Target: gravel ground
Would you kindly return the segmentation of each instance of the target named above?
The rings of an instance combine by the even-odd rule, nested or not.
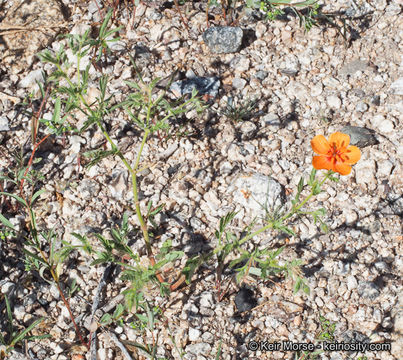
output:
[[[294,294],[291,280],[260,281],[251,277],[243,287],[231,281],[227,297],[217,301],[214,266],[201,267],[191,284],[165,298],[150,288],[146,296],[164,310],[164,321],[158,322],[153,333],[129,327],[130,320],[97,330],[97,359],[142,359],[144,355],[129,344],[158,342],[157,356],[172,359],[214,359],[221,348],[221,359],[297,359],[293,351],[266,350],[262,344],[284,341],[316,344],[322,327],[320,315],[335,325],[333,337],[338,343],[392,343],[392,350],[359,352],[323,351],[318,359],[403,359],[402,235],[403,191],[403,125],[403,21],[401,0],[338,0],[324,2],[323,13],[345,12],[346,40],[333,25],[320,24],[306,33],[293,16],[268,22],[258,13],[244,12],[237,24],[240,46],[223,42],[231,48],[229,53],[217,53],[206,36],[205,2],[190,2],[181,8],[187,20],[186,29],[173,3],[152,2],[139,4],[134,18],[123,5],[116,22],[123,26],[120,40],[113,44],[106,72],[112,78],[110,92],[120,101],[129,90],[123,81],[134,79],[129,55],[134,57],[146,81],[159,77],[167,80],[178,69],[177,81],[199,77],[209,78],[214,92],[208,95],[210,105],[201,118],[189,113],[188,122],[174,130],[184,135],[165,139],[151,138],[145,147],[142,162],[154,164],[140,175],[141,206],[144,210],[150,197],[154,204],[165,204],[162,215],[156,219],[163,223],[164,233],[153,246],[157,250],[167,238],[188,256],[215,247],[214,232],[222,216],[235,208],[239,210],[231,229],[238,233],[262,213],[253,199],[264,197],[264,189],[270,186],[270,203],[284,202],[296,188],[301,175],[308,176],[311,170],[312,152],[309,141],[317,134],[328,135],[336,131],[347,132],[361,149],[362,156],[350,175],[342,177],[339,183],[326,183],[323,191],[312,204],[312,208],[325,207],[330,231],[324,235],[309,218],[291,224],[297,236],[287,238],[268,232],[252,240],[261,247],[285,246],[281,260],[304,259],[303,271],[311,290],[310,295]],[[83,33],[101,19],[94,1],[0,1],[1,71],[0,94],[0,172],[6,171],[13,163],[12,151],[23,149],[27,160],[31,151],[30,120],[17,105],[33,90],[39,98],[36,84],[49,69],[33,56],[44,47],[55,50],[64,41],[54,37],[61,33]],[[104,232],[120,219],[131,203],[130,180],[119,159],[110,157],[88,170],[77,164],[78,155],[104,142],[101,132],[86,131],[81,134],[55,138],[43,144],[38,153],[46,191],[40,198],[35,209],[41,228],[54,228],[63,240],[77,243],[72,233],[87,234],[95,229]],[[40,316],[48,319],[33,331],[37,335],[48,333],[51,338],[29,341],[11,355],[10,359],[93,359],[78,342],[68,313],[55,285],[47,283],[37,274],[25,271],[20,242],[13,243],[2,240],[1,245],[0,290],[12,300],[14,319],[21,329]],[[121,300],[120,292],[129,285],[119,280],[117,268],[105,277],[105,266],[90,266],[91,259],[78,252],[64,269],[64,280],[75,278],[80,289],[70,300],[71,308],[84,333],[91,327],[91,308],[100,281],[104,276],[106,283],[97,314],[111,313]],[[124,148],[128,159],[134,160],[141,138],[126,128],[124,118],[115,119],[111,134]],[[243,121],[233,122],[221,113],[228,102],[240,103],[257,98],[253,114]],[[23,226],[22,213],[7,214],[2,200],[2,213],[16,225]],[[92,69],[89,84],[89,96],[97,97],[96,80]],[[211,9],[210,27],[219,23],[221,12]],[[5,330],[5,301],[1,297],[1,328]],[[258,350],[253,352],[253,341],[262,341]],[[129,223],[137,225],[136,215],[131,213]],[[144,253],[140,241],[132,248]],[[47,108],[44,118],[51,116],[52,110]],[[174,266],[183,267],[185,258]],[[176,92],[184,91],[179,82]],[[253,196],[245,196],[245,187]]]

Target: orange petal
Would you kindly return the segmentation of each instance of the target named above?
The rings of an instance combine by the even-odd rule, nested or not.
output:
[[[335,165],[333,170],[337,172],[341,175],[348,175],[351,171],[351,166],[345,163],[341,162],[337,162]]]
[[[323,169],[328,170],[332,169],[333,165],[331,161],[329,161],[327,157],[323,156],[314,156],[312,162],[313,167],[317,170],[319,170]]]
[[[338,132],[331,134],[329,138],[329,143],[331,144],[335,144],[337,149],[345,148],[349,145],[350,141],[350,137],[349,135]]]
[[[316,135],[311,141],[311,146],[314,152],[318,154],[327,154],[330,149],[330,147],[329,143],[326,138],[322,135]]]
[[[345,159],[345,163],[351,165],[355,164],[356,163],[360,160],[361,156],[361,152],[359,148],[355,146],[349,146],[346,150],[343,155],[343,159]]]

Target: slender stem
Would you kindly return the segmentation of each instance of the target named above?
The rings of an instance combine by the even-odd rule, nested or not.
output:
[[[37,150],[41,143],[45,141],[51,134],[48,134],[43,138],[36,144],[35,144],[30,157],[27,167],[21,180],[20,187],[20,194],[22,194],[22,191],[24,183],[25,178],[32,164],[33,160],[33,158]]]
[[[297,212],[301,207],[305,205],[306,202],[310,200],[310,198],[314,195],[314,191],[316,187],[315,184],[312,187],[310,194],[298,205],[297,206],[293,206],[289,212],[280,219],[281,222],[289,218]],[[323,185],[324,182],[328,179],[331,174],[330,170],[319,184],[319,187]]]
[[[283,222],[285,220],[289,218],[297,212],[300,208],[306,204],[306,203],[314,194],[315,185],[313,185],[310,194],[299,204],[297,206],[293,206],[291,210],[279,220],[279,222]],[[265,231],[273,227],[275,223],[271,222],[270,223],[261,228],[254,232],[244,237],[239,241],[239,245],[243,244],[247,241]],[[322,186],[323,184],[329,177],[332,173],[329,171],[324,178],[319,184],[319,186]]]
[[[140,223],[140,226],[142,230],[144,239],[146,244],[147,252],[149,256],[152,256],[152,251],[148,231],[146,224],[142,215],[139,202],[137,182],[137,171],[139,164],[141,155],[148,136],[151,130],[146,129],[138,152],[136,161],[134,166],[131,172],[132,184],[133,197],[135,205],[136,210],[136,214]]]
[[[244,237],[239,241],[239,245],[241,245],[255,236],[258,235],[263,232],[273,227],[273,223],[270,223],[263,227],[251,234],[247,235]]]

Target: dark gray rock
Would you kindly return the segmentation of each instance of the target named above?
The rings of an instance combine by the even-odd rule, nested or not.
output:
[[[242,44],[243,34],[243,30],[239,27],[220,26],[216,27],[211,27],[203,33],[203,39],[204,41],[213,53],[231,53],[238,52]]]
[[[257,305],[257,301],[255,297],[254,298],[254,293],[250,288],[244,287],[239,290],[239,291],[235,297],[235,304],[239,312],[243,312],[248,311],[252,309]]]
[[[191,79],[178,81],[171,84],[170,90],[177,96],[182,96],[186,94],[191,94],[194,88],[200,94],[206,94],[212,97],[216,97],[218,93],[218,90],[220,86],[220,80],[216,77],[212,77],[208,78],[204,77],[196,77]]]
[[[138,67],[143,68],[147,66],[151,63],[152,59],[153,56],[151,52],[147,47],[140,43],[135,46],[134,50],[135,52],[134,56],[136,64]]]
[[[375,283],[368,281],[361,281],[358,285],[357,291],[360,297],[367,298],[371,300],[375,300],[380,294],[380,291],[378,287]]]
[[[371,99],[371,103],[376,106],[379,106],[380,104],[380,96],[378,95],[374,95]]]
[[[360,147],[364,147],[377,144],[378,142],[375,136],[374,137],[375,132],[372,130],[363,127],[349,126],[345,126],[341,131],[341,132],[349,135],[350,137],[350,144],[353,145]]]
[[[368,343],[370,342],[370,338],[363,334],[363,333],[353,330],[347,330],[342,336],[342,341],[346,342],[347,343],[353,343],[357,342]]]

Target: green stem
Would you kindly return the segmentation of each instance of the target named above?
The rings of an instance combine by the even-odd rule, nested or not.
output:
[[[316,187],[316,180],[312,187],[310,194],[298,205],[297,206],[293,206],[289,212],[280,219],[280,222],[282,222],[287,219],[294,215],[295,213],[311,199],[314,194],[314,190]],[[319,184],[319,186],[320,188],[329,177],[332,173],[333,172],[328,171],[328,172],[324,178]]]
[[[151,130],[146,129],[138,152],[136,161],[134,166],[131,171],[132,185],[133,197],[135,205],[136,210],[136,214],[140,223],[140,225],[146,245],[148,256],[152,256],[152,251],[147,226],[141,213],[138,194],[137,181],[137,171],[139,164],[141,155],[148,136]]]
[[[244,237],[239,241],[239,245],[241,245],[255,236],[258,235],[263,232],[273,227],[273,223],[270,223],[263,227],[251,234],[247,235]]]
[[[299,204],[297,206],[293,206],[291,210],[279,220],[279,222],[283,222],[285,220],[289,218],[297,212],[301,207],[305,205],[308,200],[313,196],[315,187],[316,187],[314,183],[313,185],[310,194]],[[270,222],[270,223],[261,228],[254,232],[244,237],[239,241],[239,245],[243,244],[247,241],[265,231],[271,228],[273,228],[274,224],[274,222]],[[324,179],[320,182],[319,186],[322,186],[324,182],[328,179],[332,172],[329,171],[326,175]]]

